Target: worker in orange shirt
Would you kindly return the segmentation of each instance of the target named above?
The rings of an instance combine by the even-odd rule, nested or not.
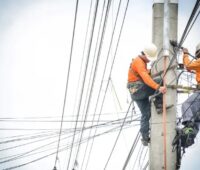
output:
[[[140,55],[133,59],[128,72],[128,81],[127,88],[128,88],[131,95],[132,100],[135,101],[141,112],[141,119],[140,132],[142,136],[141,140],[144,146],[147,146],[150,141],[149,132],[149,120],[151,115],[151,111],[149,97],[154,94],[157,89],[161,94],[167,93],[166,92],[166,87],[158,85],[161,81],[160,77],[159,79],[154,79],[150,76],[149,71],[147,68],[147,64],[151,61],[155,61],[157,58],[157,48],[155,44],[151,43],[144,48]],[[162,103],[162,96],[157,98],[161,98],[159,102],[157,103]]]
[[[194,71],[196,75],[197,88],[198,90],[191,95],[182,105],[182,119],[183,117],[182,123],[184,126],[182,129],[183,132],[181,133],[185,135],[183,135],[182,144],[186,146],[187,147],[193,144],[194,143],[194,139],[196,136],[199,130],[200,120],[200,43],[196,46],[196,50],[195,55],[196,60],[190,60],[188,55],[189,53],[187,48],[183,48],[183,63],[187,70],[190,71]]]

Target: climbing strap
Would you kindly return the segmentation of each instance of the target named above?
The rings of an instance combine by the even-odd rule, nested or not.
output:
[[[136,82],[131,82],[127,83],[127,87],[129,90],[130,94],[133,94],[138,90],[142,83],[141,81],[134,81]]]

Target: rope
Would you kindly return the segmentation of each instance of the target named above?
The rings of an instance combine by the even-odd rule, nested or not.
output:
[[[167,170],[167,156],[166,149],[167,151],[166,136],[166,94],[163,94],[163,118],[162,116],[163,120],[163,124],[162,122],[163,128],[163,136],[164,134],[163,139],[163,146],[164,156],[163,154],[164,158],[164,170]],[[164,76],[166,72],[166,65],[167,61],[166,60],[166,56],[164,59]],[[163,85],[166,86],[166,79],[167,78],[163,77]]]

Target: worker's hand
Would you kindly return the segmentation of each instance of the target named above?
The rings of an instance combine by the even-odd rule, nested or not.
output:
[[[159,93],[160,92],[164,94],[166,93],[167,89],[165,86],[161,86],[159,89]]]
[[[182,50],[184,54],[188,54],[189,52],[187,48],[183,48],[183,50]]]
[[[186,69],[188,72],[192,73],[192,70],[191,70],[186,67]]]

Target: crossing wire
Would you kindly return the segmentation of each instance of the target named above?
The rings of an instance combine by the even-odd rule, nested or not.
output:
[[[57,120],[58,117],[54,116],[56,117],[1,117],[0,120],[2,122],[6,121],[9,122],[19,122],[17,121],[22,122],[61,122],[61,120]],[[117,112],[109,112],[107,113],[103,113],[100,115],[105,116],[114,115],[112,114]],[[116,113],[119,115],[120,114],[124,114],[127,112],[125,111],[121,111]],[[73,120],[63,120],[63,122],[73,122]],[[65,117],[64,118],[70,117],[74,117],[76,115],[69,115]],[[90,116],[92,116],[93,118],[94,114],[91,115],[87,115]],[[98,114],[95,114],[95,116],[98,116]],[[40,120],[42,119],[47,119],[45,120]],[[81,121],[83,120],[78,120]],[[1,136],[0,138],[1,140]]]
[[[102,34],[101,35],[100,46],[97,54],[97,58],[95,68],[93,77],[92,81],[91,88],[88,99],[88,103],[87,106],[84,120],[83,124],[80,138],[80,142],[81,142],[83,134],[83,129],[85,128],[85,124],[87,119],[88,111],[89,111],[91,98],[93,91],[94,83],[96,79],[96,75],[98,67],[99,59],[101,52],[103,42],[105,33],[106,25],[107,25],[107,21],[110,9],[111,0],[108,0],[107,5],[106,11],[105,18],[103,26]],[[75,158],[75,162],[76,162],[80,148],[80,144],[79,143]]]
[[[200,13],[200,11],[199,11],[194,20],[188,31],[183,40],[183,42],[184,42],[191,30],[198,17]]]
[[[89,81],[89,85],[91,82],[92,76],[92,72],[95,60],[95,55],[96,57],[97,50],[99,39],[101,34],[100,33],[102,25],[103,20],[103,16],[106,3],[106,0],[104,0],[102,8],[102,11],[100,19],[98,32],[97,35],[98,35],[97,37],[94,53],[94,57],[93,59],[91,71]],[[94,117],[95,114],[90,115],[93,117],[91,123],[92,121],[92,127],[94,123],[95,122]],[[86,107],[87,103],[87,100],[85,100],[85,102],[83,112],[87,106]],[[88,84],[87,95],[85,96],[88,96],[90,88]],[[84,162],[86,152],[85,154],[84,152],[83,161],[81,162]],[[88,141],[87,143],[86,150],[87,150],[88,145]],[[84,118],[84,113],[83,116]],[[88,118],[88,115],[87,116]],[[90,131],[91,133],[91,130]]]
[[[179,43],[179,47],[181,47],[185,39],[185,36],[192,21],[195,15],[195,14],[197,11],[200,5],[200,0],[197,0],[192,12],[186,26],[183,33]]]
[[[118,38],[116,47],[114,55],[112,62],[112,63],[109,75],[109,79],[106,85],[105,93],[104,94],[102,103],[100,109],[100,113],[98,117],[98,121],[99,120],[101,115],[105,99],[106,94],[108,89],[108,84],[109,86],[110,79],[112,72],[113,67],[115,60],[118,47],[120,40],[123,27],[127,11],[129,3],[129,0],[128,0],[126,6],[125,11],[122,22],[121,27]],[[92,141],[90,152],[91,153],[94,141],[94,138]],[[100,94],[99,92],[98,97],[97,101],[98,101]],[[89,159],[88,157],[87,164],[88,166]],[[95,134],[96,132],[96,128],[94,133]],[[103,81],[102,79],[101,84]],[[110,47],[109,50],[110,52]],[[104,71],[105,73],[105,68]],[[101,86],[102,88],[102,83]],[[97,109],[97,104],[96,107]],[[96,108],[95,111],[96,113]],[[90,154],[89,155],[90,157]]]
[[[128,109],[126,116],[125,115],[124,120],[121,126],[118,134],[115,141],[110,154],[104,168],[104,170],[106,169],[109,162],[113,153],[119,138],[122,131],[122,129],[125,123],[128,113],[129,110],[132,104],[132,102],[131,102]]]
[[[72,36],[71,45],[70,56],[68,66],[67,78],[65,90],[64,100],[63,105],[62,114],[60,128],[60,132],[58,142],[56,155],[54,167],[56,167],[56,165],[58,157],[58,152],[60,143],[60,139],[63,123],[64,113],[65,109],[67,94],[68,90],[69,78],[71,66],[71,63],[73,51],[74,39],[75,34],[76,22],[78,10],[78,6],[79,0],[77,0],[76,3],[75,15],[74,19],[74,23]]]
[[[54,143],[56,143],[56,141],[52,141],[54,142],[51,142],[47,144],[41,146],[30,151],[26,152],[22,154],[19,154],[6,157],[2,158],[0,158],[1,160],[4,159],[9,159],[5,161],[5,160],[1,162],[0,161],[1,164],[7,162],[11,162],[9,161],[15,160],[19,158],[22,158],[26,155],[32,152],[41,149],[39,148],[44,148],[45,146],[50,145]],[[69,138],[70,136],[63,138],[62,140]],[[126,124],[129,124],[134,121],[130,121],[132,122],[126,122]],[[120,124],[120,122],[116,123],[118,124],[112,124],[115,125]],[[106,125],[110,127],[110,125],[108,124]],[[7,158],[12,158],[10,159]]]
[[[76,120],[78,120],[80,112],[81,103],[83,94],[83,90],[85,85],[85,79],[87,71],[89,59],[90,54],[91,50],[91,46],[92,44],[94,31],[96,20],[97,12],[98,8],[99,0],[96,0],[94,15],[93,20],[91,33],[89,45],[87,56],[86,64],[85,65],[85,69],[83,77],[84,77],[81,89],[81,91],[78,107],[77,116]],[[73,149],[73,145],[75,138],[75,133],[72,140],[72,146],[70,151],[69,158],[67,166],[67,170],[69,169],[69,165],[71,160],[72,151]],[[76,132],[77,125],[77,121],[75,124],[75,130]]]
[[[105,76],[105,69],[106,71],[109,56],[112,43],[114,35],[117,22],[119,11],[121,4],[121,0],[120,1],[118,7],[117,13],[114,26],[112,33],[111,40],[109,47],[108,53],[107,55],[105,64],[103,73],[101,82],[98,94],[97,97],[98,95],[97,100],[95,106],[93,117],[93,122],[96,115],[97,106],[99,102],[100,93],[102,88],[104,76]],[[85,150],[85,154],[84,154],[85,156],[88,146],[88,142]],[[91,135],[91,131],[90,130],[89,136]],[[85,158],[84,156],[83,163]]]
[[[143,169],[144,170],[146,170],[149,165],[149,161],[147,161]]]
[[[113,31],[110,45],[111,46],[114,32],[115,30],[115,29],[114,27]],[[121,1],[120,1],[118,9],[117,16],[118,16],[119,10],[119,6],[120,8]],[[106,63],[104,68],[106,68],[107,64],[108,56],[107,57]],[[88,146],[88,142],[86,148],[85,153],[86,155],[86,149],[87,151]],[[99,93],[101,90],[102,84],[101,86],[100,84],[100,88]],[[105,17],[108,18],[108,14],[107,13]],[[110,5],[111,3],[111,1],[109,0],[110,1],[108,1]],[[116,22],[117,20],[118,17],[116,17]],[[103,76],[103,78],[105,74],[104,72]],[[90,132],[89,136],[91,134],[91,130]],[[115,25],[116,27],[116,23],[115,21]],[[95,111],[96,113],[96,109],[95,107]],[[110,51],[110,46],[109,48]],[[93,119],[94,121],[94,116]],[[96,100],[98,101],[98,99]],[[98,55],[99,57],[99,54]],[[93,81],[94,83],[94,80]],[[98,94],[98,96],[99,96],[99,95]],[[89,105],[89,102],[88,103]],[[98,103],[99,102],[97,102],[97,103]],[[87,112],[86,111],[86,113],[87,113]],[[95,117],[95,114],[94,115]],[[85,157],[84,156],[84,158],[85,158]],[[83,161],[84,163],[84,160]]]
[[[125,170],[128,164],[128,162],[129,162],[133,152],[134,152],[135,149],[138,142],[140,135],[140,133],[139,130],[136,136],[130,151],[127,158],[125,162],[122,170]]]
[[[31,161],[18,165],[13,166],[11,167],[5,168],[2,170],[10,170],[22,167],[29,164],[39,161],[55,154],[57,153],[55,152],[53,152],[49,154],[35,159]],[[107,134],[111,132],[114,132],[120,128],[121,130],[121,125],[117,127],[116,127],[104,132],[91,137],[86,139],[86,141],[91,139],[94,138],[101,136],[105,134]],[[59,152],[63,151],[72,147],[73,146],[67,146],[67,147],[60,149],[59,148]]]
[[[145,147],[143,146],[142,145],[142,149],[139,155],[138,164],[138,165],[140,169],[141,170],[142,169],[141,160]]]
[[[107,127],[113,126],[118,124],[122,124],[120,122],[124,119],[116,119],[118,120],[111,121],[111,122],[98,125],[98,128],[103,127],[109,126]],[[26,143],[24,144],[15,146],[12,148],[13,147],[9,148],[5,148],[4,150],[12,149],[16,149],[15,148],[24,146],[30,144],[30,143]],[[32,143],[36,143],[37,142],[46,140],[52,138],[54,138],[54,136],[46,138],[40,140],[31,142]],[[0,160],[4,159],[13,158],[15,155],[11,155],[13,156],[4,157],[0,158]],[[135,121],[138,121],[137,118],[134,120],[126,121],[126,124],[129,124]],[[56,143],[56,141],[54,141],[52,142],[41,146],[41,148],[51,144]],[[95,127],[97,126],[90,126],[86,128],[83,130],[87,130]],[[69,132],[65,131],[67,132],[63,132],[63,136],[65,134],[69,134]],[[68,136],[62,139],[62,140],[66,139],[72,136]],[[18,154],[15,156],[19,156],[19,154]],[[36,150],[38,149],[34,149],[34,151]],[[2,163],[1,161],[0,163]],[[29,152],[30,154],[30,151]]]
[[[83,67],[83,64],[85,52],[87,39],[88,35],[89,27],[90,20],[92,11],[92,3],[93,1],[91,0],[90,2],[89,17],[88,15],[87,28],[85,38],[83,50],[82,59],[80,68],[78,82],[80,82],[81,82],[81,75]],[[73,111],[73,115],[75,116],[77,115],[74,115],[76,106],[76,102],[78,97],[78,92],[79,86],[80,84],[78,83],[77,86],[76,94],[75,97],[76,95],[75,99]],[[78,121],[77,119],[76,121]]]
[[[49,136],[52,134],[58,133],[59,132],[55,132],[49,131],[50,132],[45,132],[37,133],[34,135],[30,134],[32,135],[23,135],[15,136],[11,139],[2,141],[0,141],[0,145],[2,144],[16,142],[20,141],[33,139],[42,137]],[[93,125],[88,127],[83,128],[85,129],[96,128],[96,127],[109,124],[115,124],[115,123],[123,120],[123,118],[121,118],[119,119],[107,121],[105,123]],[[62,132],[70,133],[75,131],[72,129],[65,129],[67,130],[62,130]],[[138,119],[139,117],[136,118],[132,121],[140,121],[140,119]],[[130,118],[133,118],[129,116],[128,118],[132,120],[131,121],[133,120]],[[80,128],[76,129],[78,130],[82,129]],[[136,116],[138,116],[137,114]],[[23,128],[22,130],[24,130]]]
[[[8,160],[1,161],[0,161],[0,165],[1,164],[15,160],[19,159],[24,157],[30,153],[35,151],[38,150],[43,149],[45,147],[54,143],[56,143],[56,141],[52,141],[52,142],[42,145],[36,148],[30,150],[24,153],[11,156],[10,156],[6,158],[1,158],[1,160],[3,159],[7,159]],[[62,138],[65,139],[66,139],[70,137],[69,135],[68,137]],[[83,141],[82,139],[81,143]],[[76,143],[79,144],[79,142]],[[10,159],[7,158],[11,157],[10,158]],[[48,138],[49,139],[52,137]]]

